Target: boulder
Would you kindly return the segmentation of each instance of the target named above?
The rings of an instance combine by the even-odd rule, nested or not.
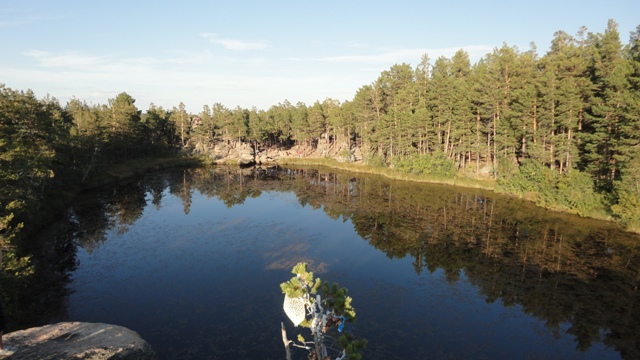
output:
[[[51,360],[69,360],[73,359],[102,360],[156,360],[157,356],[152,347],[135,332],[124,327],[99,323],[66,322],[13,332],[4,336],[4,345],[18,349],[9,359],[13,360],[28,359]]]

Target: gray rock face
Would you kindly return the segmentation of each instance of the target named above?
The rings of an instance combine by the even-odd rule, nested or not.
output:
[[[95,323],[66,322],[9,333],[4,336],[4,345],[19,349],[8,359],[13,360],[27,359],[50,360],[69,360],[74,359],[107,360],[157,360],[157,355],[150,345],[135,332],[124,327],[106,324]]]

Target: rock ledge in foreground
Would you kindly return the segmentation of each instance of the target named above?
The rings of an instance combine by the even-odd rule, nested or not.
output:
[[[124,327],[99,323],[66,322],[13,332],[5,335],[4,340],[5,346],[18,348],[17,352],[7,359],[15,360],[26,359],[51,360],[69,360],[73,359],[98,360],[156,360],[157,356],[152,347],[135,332]]]

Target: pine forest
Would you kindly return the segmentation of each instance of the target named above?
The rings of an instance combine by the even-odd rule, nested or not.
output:
[[[61,195],[106,172],[112,165],[131,160],[204,154],[218,144],[244,144],[254,149],[288,149],[296,147],[321,156],[333,152],[348,162],[359,162],[373,168],[436,179],[458,178],[481,179],[498,191],[529,199],[544,207],[616,221],[629,230],[640,232],[640,25],[630,36],[628,44],[623,43],[615,22],[611,19],[603,33],[593,33],[582,27],[574,36],[562,31],[556,32],[548,51],[541,56],[533,43],[527,51],[503,44],[473,64],[464,49],[449,57],[430,58],[426,53],[415,66],[404,63],[392,66],[371,83],[360,87],[351,100],[342,102],[329,98],[311,104],[282,102],[265,109],[228,108],[219,102],[204,106],[200,113],[188,113],[183,103],[168,110],[151,104],[145,113],[137,108],[133,97],[124,91],[104,104],[89,104],[75,97],[63,105],[51,95],[39,99],[31,90],[15,90],[0,84],[0,246],[7,248],[20,238],[20,233],[33,226],[36,216],[64,200]],[[2,266],[21,266],[16,258]]]

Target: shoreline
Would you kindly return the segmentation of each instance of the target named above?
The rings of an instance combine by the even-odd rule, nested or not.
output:
[[[87,182],[76,185],[59,194],[57,199],[41,206],[36,215],[31,219],[29,229],[24,235],[28,236],[36,232],[49,223],[80,193],[155,171],[175,167],[194,167],[211,165],[216,166],[240,166],[236,158],[225,158],[212,162],[202,156],[188,157],[154,158],[142,158],[112,165],[100,176],[90,178]],[[389,168],[379,168],[364,164],[348,162],[339,162],[333,158],[319,157],[311,155],[306,157],[282,156],[260,164],[256,164],[256,166],[274,165],[279,166],[320,166],[355,173],[382,176],[390,180],[447,185],[457,187],[482,190],[509,197],[526,201],[546,210],[561,213],[570,214],[585,218],[608,222],[626,232],[640,234],[640,230],[628,229],[614,220],[611,216],[604,214],[597,216],[582,216],[567,209],[562,209],[539,205],[523,196],[505,192],[498,191],[496,182],[492,179],[477,179],[464,177],[442,178],[427,175],[403,174]]]
[[[191,157],[173,157],[171,158],[142,158],[112,165],[102,175],[91,177],[85,182],[78,183],[64,189],[58,191],[53,194],[48,194],[43,202],[39,204],[39,207],[30,211],[26,214],[27,218],[19,221],[28,224],[28,226],[24,226],[22,230],[15,235],[19,239],[23,239],[34,234],[53,221],[57,215],[67,207],[70,202],[83,192],[105,186],[134,177],[143,175],[150,172],[175,167],[193,167],[203,165],[202,159]]]
[[[616,221],[609,214],[602,214],[591,216],[582,216],[569,209],[557,208],[546,206],[542,206],[524,196],[497,190],[496,182],[491,179],[486,179],[488,180],[458,177],[452,179],[442,178],[426,175],[404,174],[400,173],[388,168],[377,168],[365,164],[349,163],[343,163],[339,162],[334,159],[311,157],[304,158],[286,157],[273,162],[277,165],[323,166],[344,171],[382,176],[391,180],[406,181],[446,185],[471,189],[477,189],[489,191],[504,196],[526,201],[546,210],[561,213],[575,215],[581,217],[610,223],[618,227],[623,231],[636,234],[640,234],[640,229],[629,229]]]

